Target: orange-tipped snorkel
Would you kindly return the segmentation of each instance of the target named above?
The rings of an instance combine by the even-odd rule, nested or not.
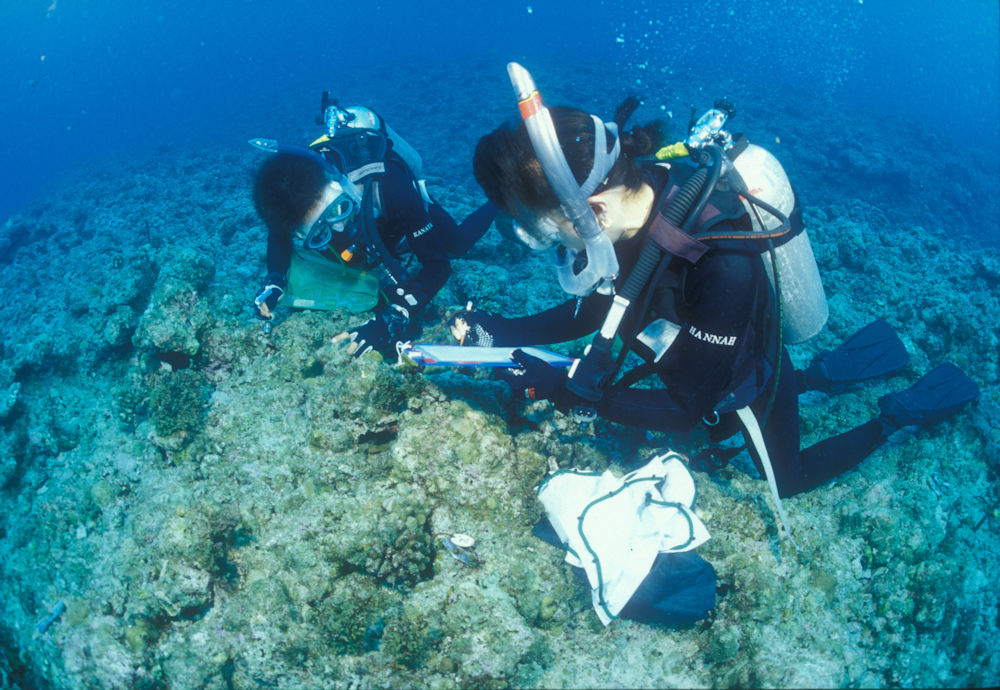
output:
[[[543,103],[529,72],[515,61],[507,65],[508,74],[517,96],[519,109],[537,158],[548,181],[566,214],[586,244],[586,264],[581,270],[574,270],[576,252],[566,249],[568,256],[557,262],[558,275],[562,288],[573,295],[584,296],[600,286],[610,284],[618,274],[618,262],[611,242],[601,229],[587,199],[604,181],[619,156],[620,146],[617,135],[611,152],[607,152],[607,130],[617,134],[617,127],[614,123],[606,125],[599,118],[592,116],[595,126],[595,147],[593,168],[583,184],[578,184],[561,148],[550,113]]]

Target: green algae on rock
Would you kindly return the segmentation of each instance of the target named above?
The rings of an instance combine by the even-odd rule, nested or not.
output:
[[[149,393],[149,404],[151,420],[158,434],[165,437],[179,432],[198,433],[204,426],[209,395],[208,381],[202,373],[188,369],[176,371],[164,371],[152,375],[152,382]]]

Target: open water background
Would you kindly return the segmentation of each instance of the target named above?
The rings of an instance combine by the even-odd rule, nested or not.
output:
[[[113,152],[140,152],[165,144],[195,147],[254,136],[244,129],[273,117],[279,104],[300,103],[311,112],[321,89],[335,89],[359,75],[378,75],[390,82],[398,68],[422,68],[430,79],[454,79],[453,100],[434,113],[442,128],[464,129],[462,110],[497,98],[497,91],[476,92],[479,83],[503,87],[503,63],[516,57],[532,68],[575,65],[592,67],[588,79],[602,77],[614,99],[628,90],[698,85],[706,90],[702,108],[735,84],[809,115],[817,108],[834,108],[884,134],[907,120],[942,135],[951,144],[993,154],[958,175],[984,175],[999,181],[1000,117],[998,6],[995,0],[968,0],[946,3],[935,0],[785,0],[761,4],[717,0],[565,0],[415,3],[402,1],[277,3],[251,0],[137,2],[73,0],[4,1],[0,26],[0,143],[4,164],[0,177],[0,219],[6,219],[41,194],[54,192],[63,173]],[[482,73],[492,63],[495,74]]]

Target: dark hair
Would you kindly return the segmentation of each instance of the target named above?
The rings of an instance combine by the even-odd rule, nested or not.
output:
[[[508,215],[516,215],[518,207],[541,211],[558,208],[559,202],[545,177],[531,144],[525,125],[522,121],[517,127],[505,124],[479,140],[474,157],[474,175],[490,201]],[[642,185],[642,177],[637,158],[649,155],[659,148],[665,137],[661,122],[655,122],[624,131],[624,123],[637,103],[630,99],[619,107],[621,147],[620,155],[605,181],[596,191],[622,185],[633,192]],[[594,124],[590,114],[574,108],[554,107],[549,108],[561,147],[577,182],[582,183],[589,175],[594,163]],[[614,138],[608,135],[608,151],[614,146]]]
[[[319,163],[302,155],[280,153],[269,157],[256,172],[253,189],[253,203],[259,215],[271,231],[289,234],[301,223],[307,212],[318,199],[327,180],[322,167]]]

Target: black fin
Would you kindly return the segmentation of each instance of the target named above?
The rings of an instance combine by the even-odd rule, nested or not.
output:
[[[854,382],[888,374],[904,367],[910,359],[904,345],[892,328],[884,319],[878,319],[858,331],[833,350],[819,355],[802,374],[802,390],[814,390],[833,391],[841,389]]]
[[[955,412],[964,405],[976,399],[980,392],[977,386],[961,369],[951,362],[946,362],[939,365],[905,390],[883,396],[877,401],[882,412],[879,419],[895,428],[911,425],[923,425],[943,420]]]

